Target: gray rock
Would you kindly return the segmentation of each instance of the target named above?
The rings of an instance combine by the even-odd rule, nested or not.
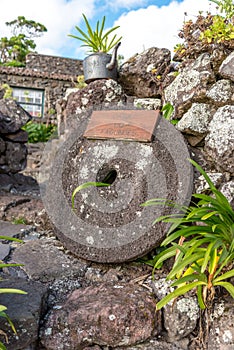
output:
[[[234,81],[234,52],[232,52],[222,63],[219,69],[219,71],[220,75],[224,78],[230,79],[230,80]]]
[[[211,120],[214,113],[211,106],[207,104],[203,103],[193,103],[190,109],[183,116],[179,121],[176,126],[177,130],[182,131],[180,132],[191,134],[196,136],[197,135],[203,135],[207,133],[208,131],[208,127],[209,123]]]
[[[10,173],[8,172],[15,173],[21,171],[26,168],[27,150],[27,149],[25,145],[21,143],[5,141],[5,152],[1,154],[0,155],[0,173]]]
[[[125,96],[123,92],[122,87],[116,81],[112,80],[107,80],[103,79],[92,82],[84,88],[72,93],[68,94],[65,113],[68,117],[76,115],[77,117],[86,110],[96,108],[101,109],[112,105],[120,103],[125,101]]]
[[[234,338],[233,315],[233,305],[234,307],[233,299],[230,298],[229,301],[227,299],[225,302],[221,300],[217,303],[215,305],[213,313],[211,314],[211,318],[210,323],[211,323],[209,336],[208,341],[208,350],[232,350],[234,347]]]
[[[129,348],[119,347],[115,348],[115,350],[188,350],[188,344],[189,340],[187,339],[183,339],[182,341],[178,341],[174,340],[173,343],[171,343],[167,342],[159,339],[161,338],[160,336],[156,339],[151,339],[150,341],[146,342],[133,346],[127,347]]]
[[[32,118],[29,113],[22,108],[15,100],[11,99],[1,99],[0,102],[0,133],[6,134],[11,133],[15,133],[30,120],[32,119]]]
[[[132,284],[127,285],[121,284],[102,284],[96,287],[92,287],[82,288],[73,292],[64,304],[53,309],[49,315],[42,336],[42,344],[48,349],[66,349],[73,350],[94,344],[113,347],[134,345],[146,340],[160,331],[160,313],[155,314],[155,301],[146,290],[138,285]]]
[[[162,82],[166,76],[170,69],[171,54],[169,50],[164,48],[161,49],[153,47],[144,51],[142,54],[138,54],[131,58],[121,66],[119,74],[119,81],[123,88],[125,92],[129,95],[133,95],[141,98],[154,97],[158,97],[162,95]]]
[[[17,334],[14,334],[6,320],[1,317],[0,320],[0,329],[6,333],[8,337],[9,343],[5,344],[8,350],[20,350],[28,348],[33,349],[37,349],[38,339],[39,323],[41,315],[45,312],[44,298],[45,298],[47,289],[43,285],[39,283],[18,278],[11,279],[7,278],[7,280],[1,281],[1,288],[16,288],[27,292],[27,295],[17,294],[1,294],[1,304],[7,307],[7,313],[16,328]],[[4,342],[3,338],[0,339]]]
[[[163,325],[167,332],[166,338],[169,342],[173,342],[175,340],[179,341],[187,336],[196,328],[197,322],[199,318],[199,308],[195,297],[188,296],[184,296],[170,302],[164,306],[163,311]],[[166,280],[165,278],[161,278],[152,282],[153,290],[157,297],[157,298],[161,299],[170,293],[174,291],[175,288],[171,287],[171,282]]]
[[[139,99],[134,99],[134,106],[137,108],[141,108],[149,110],[153,110],[160,109],[161,105],[161,99],[151,98],[137,98]]]
[[[214,75],[211,69],[209,61],[209,54],[202,54],[193,63],[186,67],[164,91],[164,103],[170,102],[174,107],[174,116],[179,119],[191,106],[195,102],[203,102],[206,98],[206,92],[209,85],[215,81]]]
[[[233,163],[234,155],[234,106],[228,105],[218,109],[208,127],[209,132],[205,139],[205,150],[208,155],[212,161],[216,166],[218,170],[223,170],[231,173],[232,175],[234,172],[234,161]]]
[[[227,182],[222,184],[222,187],[221,185],[220,190],[223,194],[228,200],[232,206],[234,210],[234,180],[231,180]]]
[[[234,102],[234,85],[228,80],[223,79],[218,81],[213,85],[211,87],[207,92],[206,95],[209,98],[216,104],[214,105],[220,106]]]
[[[63,248],[59,242],[47,239],[39,239],[41,240],[30,241],[16,248],[12,255],[12,261],[23,264],[22,268],[31,279],[45,283],[47,282],[51,282],[57,279],[61,279],[69,277],[72,278],[76,277],[81,276],[85,273],[86,265],[85,263],[82,263],[65,254]]]

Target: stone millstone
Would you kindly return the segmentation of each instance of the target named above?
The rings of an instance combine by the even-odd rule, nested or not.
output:
[[[188,160],[190,156],[182,135],[164,118],[160,118],[151,143],[114,140],[87,140],[83,136],[90,118],[79,122],[79,127],[70,134],[68,138],[54,154],[51,168],[48,173],[48,168],[42,169],[42,177],[45,182],[41,185],[41,191],[44,204],[48,214],[56,229],[56,234],[68,249],[78,256],[92,261],[103,262],[121,262],[135,259],[142,256],[160,244],[168,230],[170,224],[162,223],[151,224],[157,217],[177,211],[171,207],[161,205],[144,207],[140,205],[149,199],[156,198],[167,199],[182,205],[190,202],[192,192],[193,176],[192,167]],[[71,200],[72,194],[76,187],[87,182],[107,182],[112,184],[108,187],[90,187],[78,192],[75,197],[75,210],[72,209]],[[48,159],[51,148],[49,144],[44,153],[44,157]]]

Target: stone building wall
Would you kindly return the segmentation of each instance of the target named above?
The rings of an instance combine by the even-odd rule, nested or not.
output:
[[[44,114],[42,120],[55,122],[57,121],[56,114],[56,101],[64,96],[67,89],[75,86],[77,80],[77,76],[83,74],[82,61],[66,58],[34,54],[27,55],[26,68],[18,67],[8,67],[0,66],[0,85],[7,84],[11,87],[31,88],[44,90]]]
[[[62,57],[60,57],[31,53],[27,55],[26,62],[26,66],[27,68],[45,72],[47,72],[55,74],[64,74],[74,76],[81,74],[82,68],[82,62],[81,60]]]

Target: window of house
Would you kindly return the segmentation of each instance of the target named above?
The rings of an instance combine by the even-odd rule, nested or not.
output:
[[[27,111],[34,117],[42,118],[43,114],[44,94],[44,90],[38,90],[23,88],[13,88],[13,98]]]

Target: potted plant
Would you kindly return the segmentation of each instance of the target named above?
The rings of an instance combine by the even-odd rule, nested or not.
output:
[[[69,34],[70,37],[77,39],[83,42],[84,44],[80,46],[88,47],[91,54],[85,58],[83,62],[84,76],[85,82],[88,83],[94,80],[99,79],[117,79],[117,51],[122,37],[116,38],[116,34],[110,39],[110,34],[120,27],[116,26],[104,33],[105,19],[105,15],[101,22],[97,21],[96,28],[95,30],[92,29],[85,15],[83,14],[84,19],[87,31],[87,34],[83,31],[77,26],[75,26],[76,30],[79,32],[80,36]],[[114,49],[112,55],[107,53],[112,49]]]

